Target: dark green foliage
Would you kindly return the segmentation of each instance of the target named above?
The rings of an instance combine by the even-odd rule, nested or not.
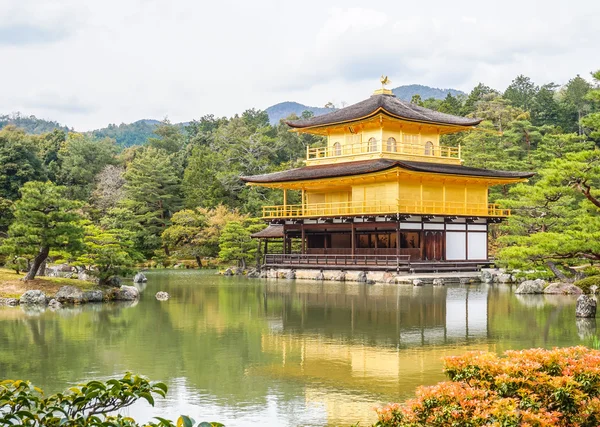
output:
[[[595,276],[587,277],[583,279],[577,281],[573,284],[580,288],[586,294],[592,293],[592,287],[595,287],[596,291],[600,291],[600,276],[596,275]]]
[[[63,132],[67,132],[69,131],[68,127],[60,125],[58,122],[39,119],[34,116],[24,116],[19,113],[11,115],[0,115],[0,129],[5,127],[11,125],[24,131],[29,134],[39,134],[50,133],[56,130]]]
[[[79,427],[136,427],[141,426],[133,418],[113,413],[129,406],[142,399],[154,407],[156,397],[165,397],[168,389],[164,383],[147,381],[144,377],[127,373],[120,379],[112,379],[105,381],[92,381],[72,387],[62,393],[45,396],[42,390],[26,381],[16,380],[5,380],[0,382],[0,425],[17,425],[33,427],[56,427],[60,426]],[[189,417],[181,416],[176,423],[162,418],[157,418],[157,422],[151,422],[143,425],[155,427],[224,427],[219,423],[197,423]]]
[[[154,132],[157,126],[160,122],[156,120],[140,120],[130,124],[125,124],[123,123],[119,125],[111,124],[105,128],[92,131],[92,135],[97,138],[110,138],[115,140],[120,147],[129,147],[137,145],[143,145],[150,137],[154,136]]]
[[[13,256],[23,256],[27,258],[34,258],[33,265],[25,279],[29,280],[34,279],[38,268],[47,258],[51,250],[75,253],[81,249],[83,234],[83,228],[81,224],[81,216],[77,210],[81,207],[80,203],[70,200],[66,196],[66,188],[54,185],[50,182],[42,182],[32,181],[25,184],[21,190],[21,199],[14,203],[14,221],[10,226],[8,232],[8,238],[3,241],[1,251]]]
[[[163,150],[150,147],[142,150],[139,154],[128,166],[124,175],[126,182],[124,188],[125,196],[121,203],[122,207],[127,209],[129,220],[123,223],[122,227],[126,228],[135,233],[136,247],[148,257],[161,247],[160,235],[170,223],[170,217],[181,207],[180,188],[180,181],[173,167],[172,158]]]
[[[42,180],[46,179],[46,174],[38,154],[37,141],[38,137],[29,135],[23,131],[11,126],[4,129],[0,130],[0,198],[15,200],[19,197],[19,190],[26,182],[34,180]]]

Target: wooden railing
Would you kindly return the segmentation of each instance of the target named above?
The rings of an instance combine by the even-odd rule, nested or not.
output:
[[[410,268],[410,255],[356,255],[334,254],[320,255],[322,254],[265,254],[264,259],[264,265],[288,265],[307,266],[316,265],[339,266],[384,266],[396,268],[402,267],[406,267]]]
[[[449,201],[400,199],[389,201],[373,201],[318,203],[299,205],[280,205],[263,207],[263,218],[283,218],[320,217],[366,215],[393,214],[398,213],[402,214],[439,215],[456,215],[500,217],[510,216],[510,209],[502,209],[496,204],[453,202]]]
[[[432,145],[425,143],[413,143],[397,142],[391,143],[387,141],[377,140],[368,141],[318,148],[313,148],[307,147],[307,160],[312,160],[375,153],[380,154],[396,154],[420,157],[426,158],[437,157],[457,159],[461,159],[461,146],[455,147]]]

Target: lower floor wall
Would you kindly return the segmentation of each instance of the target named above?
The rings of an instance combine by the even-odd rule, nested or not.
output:
[[[484,218],[470,218],[428,217],[411,216],[402,220],[394,220],[373,218],[366,220],[361,218],[345,219],[338,222],[331,220],[326,224],[317,220],[308,220],[300,224],[291,222],[284,224],[285,246],[285,253],[294,253],[322,255],[410,255],[410,261],[488,261],[488,220]]]

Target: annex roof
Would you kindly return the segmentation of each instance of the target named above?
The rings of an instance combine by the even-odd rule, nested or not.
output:
[[[267,174],[248,176],[242,176],[241,179],[246,182],[260,184],[298,181],[358,175],[384,171],[396,167],[410,171],[463,176],[524,179],[534,176],[534,172],[523,172],[492,170],[456,165],[383,159],[361,161],[309,166]]]
[[[283,225],[275,224],[270,224],[264,229],[258,232],[251,234],[251,238],[259,238],[263,239],[268,238],[283,238],[284,234]]]
[[[336,124],[340,124],[368,118],[374,116],[380,112],[396,118],[423,123],[459,126],[473,126],[478,124],[483,120],[476,118],[467,118],[439,112],[432,110],[401,100],[392,94],[374,94],[370,98],[338,110],[322,115],[300,120],[286,121],[289,126],[297,129],[318,127]]]

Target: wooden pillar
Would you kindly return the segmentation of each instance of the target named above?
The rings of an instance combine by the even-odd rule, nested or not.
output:
[[[396,250],[396,254],[399,255],[400,255],[400,220],[397,221],[396,234],[397,246]]]
[[[301,252],[302,254],[306,254],[306,238],[304,224],[301,224]]]
[[[285,229],[285,225],[284,224],[283,237],[283,254],[286,254],[287,252],[287,233]]]
[[[284,212],[284,216],[287,216],[287,190],[285,189],[283,189],[283,198]]]
[[[351,224],[351,255],[354,256],[355,254],[356,241],[355,224],[353,221]]]
[[[301,193],[301,199],[302,211],[302,215],[305,215],[306,196],[305,190],[306,189],[302,188]]]
[[[268,239],[264,239],[264,253],[265,255],[268,254]]]

